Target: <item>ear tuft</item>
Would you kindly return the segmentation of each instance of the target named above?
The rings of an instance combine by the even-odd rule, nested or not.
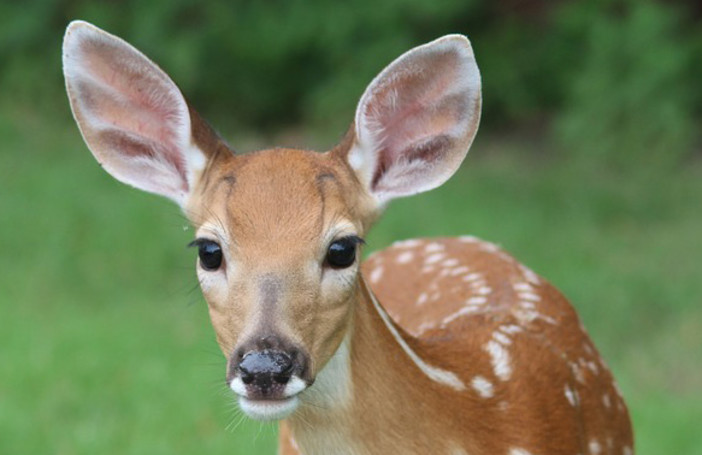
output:
[[[477,131],[480,116],[481,98],[481,84],[479,71],[468,39],[461,35],[449,35],[407,52],[394,61],[373,80],[362,96],[357,109],[354,128],[355,140],[346,157],[362,183],[382,203],[393,198],[430,190],[444,183],[457,169],[464,158]]]
[[[63,44],[63,70],[72,111],[87,145],[96,158],[110,174],[121,181],[141,189],[169,197],[183,206],[206,162],[205,153],[193,144],[189,108],[178,88],[164,72],[143,54],[126,42],[84,21],[72,21],[67,28]]]

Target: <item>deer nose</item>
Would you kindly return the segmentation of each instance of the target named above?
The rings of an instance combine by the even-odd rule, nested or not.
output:
[[[293,361],[290,355],[285,352],[277,350],[266,349],[261,351],[253,351],[245,354],[238,366],[240,376],[243,383],[247,385],[253,385],[265,390],[271,387],[274,383],[281,384],[287,384],[291,376],[293,369]]]

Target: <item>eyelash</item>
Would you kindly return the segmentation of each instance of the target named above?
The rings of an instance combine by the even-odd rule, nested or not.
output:
[[[208,238],[197,238],[186,245],[187,248],[198,247],[199,247],[203,244],[210,242],[220,243],[216,241]]]
[[[348,236],[341,237],[331,242],[327,248],[327,251],[325,255],[325,263],[329,265],[329,257],[332,245],[340,243],[347,243],[353,245],[354,250],[360,245],[365,245],[366,243],[364,239],[356,235],[350,235]],[[188,243],[187,247],[197,247],[201,255],[204,247],[209,244],[213,244],[217,245],[221,252],[221,247],[218,242],[207,238],[198,238]],[[201,264],[203,258],[201,257]]]
[[[366,241],[362,238],[358,236],[354,235],[346,236],[333,240],[336,241],[347,240],[352,242],[356,245],[366,245]],[[207,242],[211,242],[220,243],[213,240],[206,238],[198,238],[185,245],[189,248],[194,247],[198,247],[202,244]]]
[[[357,246],[358,245],[365,245],[366,243],[364,239],[358,236],[354,235],[349,235],[351,236],[346,236],[336,239],[331,243],[335,242],[345,240],[349,241],[353,243]]]

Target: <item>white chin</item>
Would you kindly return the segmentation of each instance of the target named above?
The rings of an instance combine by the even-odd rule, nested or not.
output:
[[[249,417],[256,420],[277,420],[286,418],[296,410],[299,405],[299,398],[295,396],[278,400],[253,400],[240,396],[239,399],[239,408]]]

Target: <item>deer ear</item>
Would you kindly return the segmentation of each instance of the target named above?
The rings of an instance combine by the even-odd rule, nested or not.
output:
[[[155,64],[130,44],[86,22],[74,21],[68,26],[63,43],[63,68],[69,100],[76,121],[87,145],[100,164],[116,179],[140,189],[165,196],[184,206],[206,164],[206,153],[193,138],[192,123],[214,135],[198,118],[191,119],[191,112],[182,94],[172,80]]]
[[[408,51],[385,68],[371,83],[361,98],[356,113],[354,127],[354,140],[345,157],[361,182],[380,204],[394,198],[430,190],[442,184],[456,171],[471,145],[479,124],[481,101],[481,84],[479,71],[468,39],[461,35],[449,35]]]

